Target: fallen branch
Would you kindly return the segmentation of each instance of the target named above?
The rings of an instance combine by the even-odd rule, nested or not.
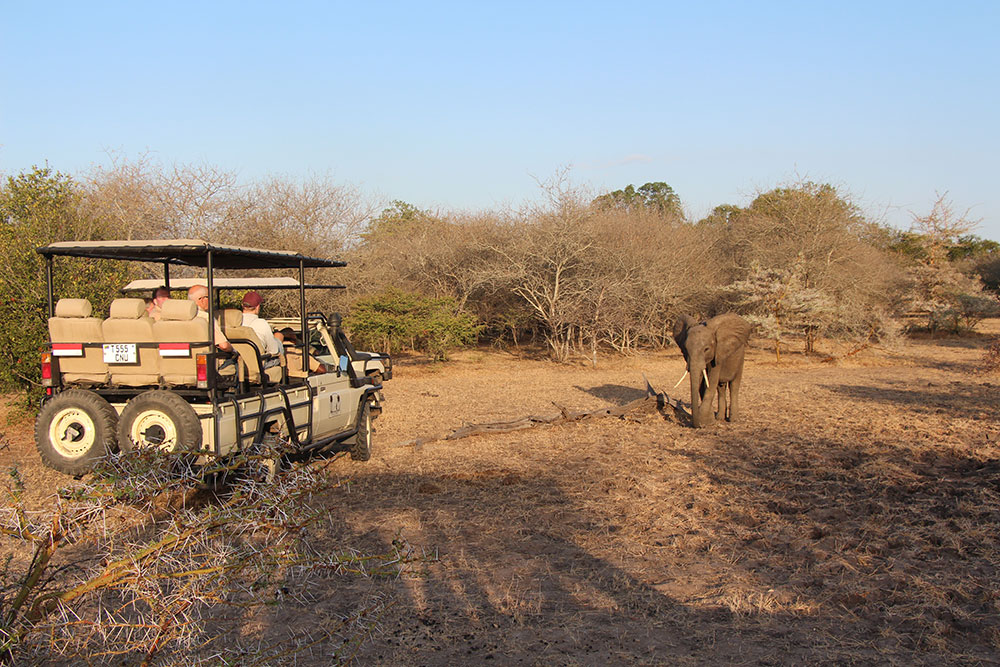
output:
[[[499,422],[467,424],[448,433],[422,437],[397,443],[393,446],[420,446],[434,441],[455,440],[477,435],[505,433],[532,428],[544,425],[553,425],[596,418],[611,417],[623,419],[632,412],[655,409],[665,418],[681,424],[691,418],[679,400],[670,398],[666,393],[656,391],[646,380],[646,396],[632,401],[624,405],[587,411],[573,411],[553,401],[560,413],[545,415],[531,415],[508,421]]]

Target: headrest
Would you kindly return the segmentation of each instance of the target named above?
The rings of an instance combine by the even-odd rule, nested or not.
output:
[[[88,299],[70,298],[63,298],[58,301],[55,308],[55,317],[68,318],[86,318],[91,316],[92,310],[92,306]]]
[[[242,326],[242,313],[240,310],[232,309],[225,309],[223,312],[223,325],[224,329],[229,329],[229,328]]]
[[[187,321],[195,318],[198,308],[195,302],[184,299],[170,299],[162,303],[160,321],[168,320],[179,321]]]
[[[125,320],[137,319],[146,315],[146,309],[144,300],[136,298],[122,298],[112,301],[109,313],[109,317],[115,319],[127,319]]]

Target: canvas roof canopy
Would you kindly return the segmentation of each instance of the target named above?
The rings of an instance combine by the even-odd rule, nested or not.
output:
[[[300,284],[297,279],[290,277],[248,277],[244,278],[215,278],[212,286],[216,289],[251,290],[288,289],[298,289]],[[121,292],[138,292],[151,291],[164,285],[162,279],[138,279],[132,281],[122,288]],[[170,289],[176,290],[189,288],[195,285],[207,285],[207,278],[171,278],[170,283]],[[310,284],[306,283],[305,289],[344,289],[345,285]]]
[[[162,263],[207,268],[210,255],[213,269],[259,269],[339,267],[347,266],[343,261],[306,256],[296,252],[258,249],[212,243],[195,239],[165,239],[159,240],[104,241],[60,242],[37,248],[37,252],[46,257],[62,256]]]

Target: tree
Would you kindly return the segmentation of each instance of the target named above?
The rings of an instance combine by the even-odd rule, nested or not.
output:
[[[647,182],[637,189],[631,183],[623,189],[602,195],[593,200],[593,204],[600,208],[608,208],[626,210],[644,209],[653,211],[662,216],[675,218],[679,220],[684,218],[680,198],[666,182]]]
[[[780,187],[761,193],[745,208],[719,207],[703,222],[703,226],[720,230],[718,261],[730,272],[728,283],[753,280],[760,270],[783,276],[794,276],[802,290],[814,290],[830,302],[832,316],[813,332],[805,331],[808,349],[812,349],[813,335],[822,332],[848,337],[867,336],[871,329],[867,313],[890,309],[901,280],[896,262],[871,242],[876,231],[857,206],[830,185],[805,181]]]
[[[787,269],[774,269],[754,265],[746,279],[729,284],[726,290],[741,308],[748,320],[758,325],[763,335],[772,340],[778,362],[785,333],[796,332],[805,336],[805,353],[813,353],[816,336],[835,318],[836,310],[835,301],[818,289],[807,287],[803,281],[801,264]]]
[[[983,294],[983,285],[978,276],[965,275],[949,258],[951,251],[966,241],[979,222],[968,218],[968,211],[959,215],[946,194],[939,194],[929,213],[923,216],[913,215],[911,233],[921,252],[914,254],[915,260],[908,269],[909,285],[907,302],[910,310],[924,314],[927,328],[932,332],[942,329],[954,331],[971,330],[985,317],[995,312],[995,302]]]
[[[48,338],[45,263],[34,249],[55,241],[100,239],[108,230],[106,222],[86,217],[80,213],[81,188],[73,179],[46,166],[10,177],[0,189],[0,253],[6,265],[0,276],[0,320],[5,323],[0,329],[0,386],[7,388],[38,388],[40,380],[39,354]],[[126,282],[131,268],[121,262],[85,261],[66,258],[55,263],[54,281],[58,296],[88,298],[98,312],[107,307],[119,287]]]

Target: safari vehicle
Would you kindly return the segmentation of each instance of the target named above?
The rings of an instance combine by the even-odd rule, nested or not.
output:
[[[333,313],[328,317],[320,312],[309,312],[306,317],[308,325],[310,354],[329,369],[341,365],[341,372],[347,372],[342,360],[346,358],[353,366],[356,374],[372,377],[376,385],[392,378],[392,358],[387,354],[356,350],[341,326],[342,319],[339,314]],[[251,277],[247,278],[216,278],[215,287],[220,290],[235,290],[241,292],[252,290],[260,291],[271,290],[298,290],[301,284],[295,278],[285,277],[264,278]],[[267,320],[274,332],[290,327],[299,340],[303,340],[300,318],[268,316]],[[125,294],[136,292],[146,295],[163,285],[159,279],[139,279],[131,282],[120,291]],[[187,289],[197,284],[206,284],[203,279],[182,278],[171,282],[172,289]],[[324,285],[306,284],[304,289],[344,289],[344,285]]]
[[[272,438],[284,439],[294,456],[346,448],[355,460],[368,460],[371,454],[372,421],[381,411],[381,376],[359,372],[357,363],[338,363],[340,357],[352,358],[338,335],[330,337],[329,355],[339,359],[323,373],[310,372],[308,354],[267,355],[254,330],[242,326],[242,312],[220,307],[220,291],[244,287],[248,280],[215,277],[216,270],[297,270],[298,278],[272,279],[299,293],[297,328],[304,342],[320,336],[317,323],[335,319],[306,313],[306,294],[309,289],[342,287],[306,284],[305,269],[346,266],[344,262],[305,256],[297,253],[219,245],[200,240],[57,242],[37,249],[46,260],[50,345],[42,355],[42,374],[45,396],[36,424],[36,446],[44,463],[61,472],[77,475],[91,470],[97,461],[112,451],[151,446],[170,452],[193,452],[205,459],[254,450]],[[165,302],[159,321],[151,321],[140,298],[114,299],[106,319],[92,317],[92,306],[86,299],[54,299],[53,264],[60,256],[156,263],[163,265],[163,280],[155,282],[174,290],[196,283],[207,286],[210,297],[206,317],[200,316],[195,302],[174,298]],[[170,280],[171,265],[204,269],[205,279]],[[213,343],[211,321],[218,321],[234,350],[224,353]]]

